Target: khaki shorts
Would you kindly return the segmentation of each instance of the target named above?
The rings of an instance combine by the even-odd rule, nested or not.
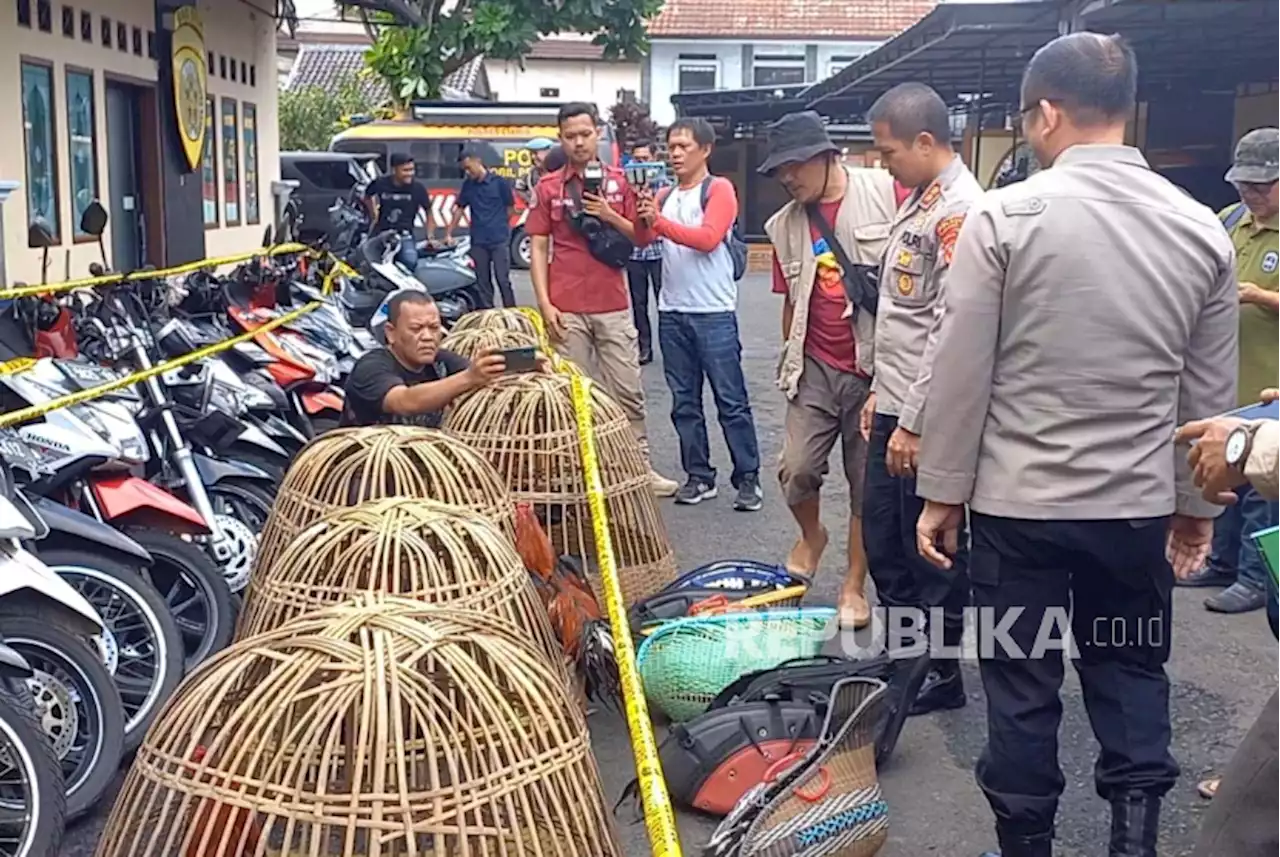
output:
[[[649,454],[645,422],[645,400],[639,363],[638,336],[631,309],[595,314],[562,313],[561,318],[567,330],[564,342],[555,343],[557,351],[581,368],[592,378],[598,381],[623,409],[646,458]]]
[[[788,402],[785,427],[785,437],[779,465],[779,479],[786,502],[791,506],[817,497],[829,468],[828,460],[838,437],[841,442],[843,465],[849,487],[851,515],[861,516],[867,446],[860,433],[860,414],[870,392],[870,381],[860,376],[840,371],[806,356],[796,396]]]

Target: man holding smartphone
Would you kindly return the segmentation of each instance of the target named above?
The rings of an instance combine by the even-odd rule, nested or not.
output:
[[[474,362],[439,347],[442,335],[441,317],[435,302],[424,292],[403,289],[389,300],[386,327],[386,347],[369,351],[357,362],[345,384],[345,405],[340,425],[344,427],[386,424],[403,424],[437,428],[442,423],[444,410],[459,396],[487,385],[506,371],[505,357],[498,351],[483,352]]]
[[[621,253],[621,259],[600,260],[601,236],[616,252],[618,237],[642,247],[653,238],[650,229],[636,222],[636,195],[621,169],[599,162],[598,118],[593,104],[571,103],[560,108],[558,118],[560,140],[567,164],[539,181],[525,228],[531,238],[532,260],[531,275],[538,304],[548,334],[559,351],[599,380],[624,410],[646,459],[650,456],[645,423],[645,399],[641,378],[636,328],[630,306],[630,294],[623,270],[630,252]],[[650,469],[651,486],[658,496],[672,496],[679,485]]]

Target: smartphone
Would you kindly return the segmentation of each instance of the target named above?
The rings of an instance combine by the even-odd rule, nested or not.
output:
[[[659,179],[665,175],[666,169],[665,164],[653,162],[634,162],[627,165],[624,169],[628,182],[633,188],[640,189],[652,187]]]
[[[510,374],[528,373],[537,371],[536,348],[531,346],[504,349],[499,352],[503,357],[505,362],[505,373]]]

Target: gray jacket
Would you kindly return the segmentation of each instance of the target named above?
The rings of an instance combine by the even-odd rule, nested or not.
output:
[[[982,188],[958,155],[934,181],[916,190],[903,204],[894,221],[880,270],[880,294],[875,330],[875,369],[873,385],[877,413],[896,416],[904,429],[918,435],[921,431],[925,398],[931,375],[932,354],[936,348],[938,322],[942,317],[944,287],[959,226],[972,202],[982,195]]]
[[[917,491],[925,499],[954,504],[969,502],[974,511],[1001,517],[1039,519],[1140,519],[1180,513],[1212,518],[1222,509],[1203,500],[1191,482],[1184,449],[1176,449],[1171,439],[1177,424],[1225,412],[1236,405],[1238,303],[1233,246],[1214,213],[1151,170],[1140,152],[1130,147],[1087,145],[1067,149],[1052,167],[1010,187],[988,193],[971,207],[955,252],[926,405]]]

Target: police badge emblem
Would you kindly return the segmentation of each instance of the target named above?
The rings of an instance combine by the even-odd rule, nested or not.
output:
[[[1269,251],[1263,257],[1261,263],[1261,270],[1265,273],[1274,273],[1280,265],[1280,255],[1275,251]]]
[[[903,273],[899,275],[897,282],[897,288],[901,296],[910,296],[914,290],[914,278],[908,274]]]

